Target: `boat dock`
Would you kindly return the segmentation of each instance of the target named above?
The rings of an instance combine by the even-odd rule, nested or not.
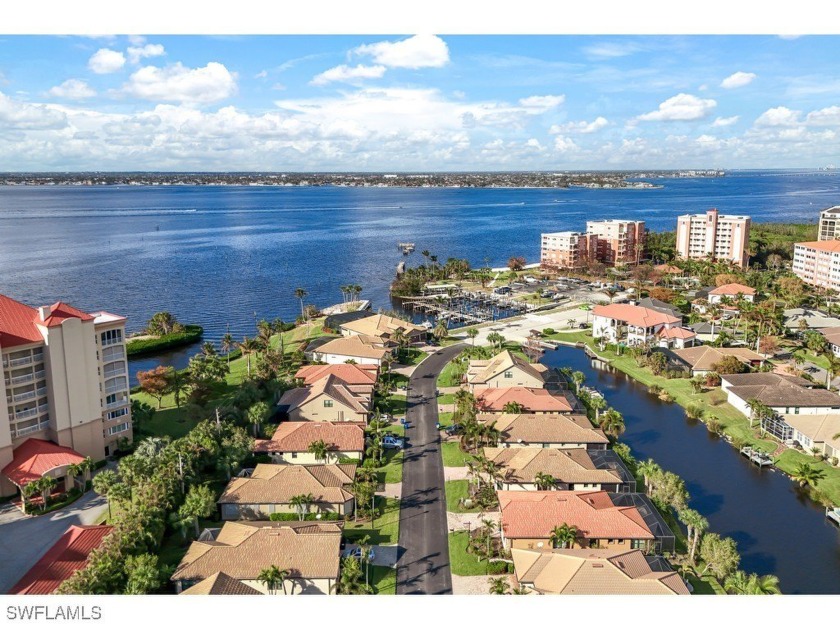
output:
[[[740,449],[740,454],[746,457],[754,464],[762,468],[765,466],[773,466],[774,462],[771,456],[763,451],[754,449],[748,446],[746,446]]]

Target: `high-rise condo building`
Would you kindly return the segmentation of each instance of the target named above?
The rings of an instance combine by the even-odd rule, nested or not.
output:
[[[818,241],[836,240],[840,239],[840,206],[835,206],[821,211],[819,220],[818,237]]]
[[[12,494],[16,487],[33,476],[33,467],[38,469],[36,477],[45,474],[59,478],[66,473],[60,464],[67,453],[71,459],[81,456],[99,460],[113,453],[119,438],[132,438],[132,428],[125,337],[125,318],[104,312],[87,313],[61,302],[35,309],[0,294],[0,401],[0,450],[0,497]]]
[[[750,216],[720,215],[716,209],[711,209],[704,214],[682,215],[678,217],[676,239],[676,250],[679,257],[685,259],[728,261],[739,267],[745,267],[747,263],[746,249],[749,241]]]
[[[798,243],[794,244],[794,253],[792,265],[792,272],[807,284],[830,289],[840,292],[840,240],[821,240],[815,241]]]
[[[597,240],[596,246],[597,250],[595,257],[601,262],[611,265],[637,264],[641,260],[645,243],[645,221],[632,221],[611,219],[607,220],[588,221],[586,230],[588,235],[594,235]]]
[[[564,232],[546,233],[541,234],[541,265],[547,267],[565,269],[583,268],[594,258],[596,246],[594,237],[584,233],[569,231]]]

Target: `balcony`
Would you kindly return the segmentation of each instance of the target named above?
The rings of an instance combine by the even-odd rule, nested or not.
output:
[[[7,403],[16,403],[24,401],[31,400],[37,397],[42,395],[46,395],[47,391],[47,387],[44,387],[39,389],[25,392],[11,396],[7,396]]]
[[[24,428],[15,430],[15,437],[19,437],[38,432],[39,431],[47,429],[49,427],[49,423],[48,418],[39,424]]]
[[[126,367],[124,361],[118,365],[110,368],[106,368],[104,372],[104,378],[108,379],[117,376],[124,376],[126,373]]]
[[[109,410],[120,408],[126,406],[131,403],[128,398],[124,398],[110,403],[105,404],[104,409]]]
[[[43,360],[43,352],[32,355],[13,359],[3,358],[3,368],[18,367],[29,365],[35,362],[39,362]]]
[[[105,348],[112,346],[118,345],[123,346],[124,342],[122,338],[117,339],[110,339],[102,341],[102,347]]]
[[[102,354],[103,363],[107,363],[112,361],[124,359],[125,357],[125,350],[123,346],[107,348]]]
[[[105,394],[109,394],[121,392],[125,392],[128,390],[128,386],[124,383],[122,384],[118,384],[110,386],[105,389]]]

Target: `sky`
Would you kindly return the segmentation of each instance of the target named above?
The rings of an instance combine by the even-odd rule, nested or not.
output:
[[[0,171],[162,170],[239,171],[407,171],[743,168],[814,168],[840,163],[840,77],[836,59],[840,36],[628,36],[363,35],[203,36],[49,36],[5,35],[0,38]]]

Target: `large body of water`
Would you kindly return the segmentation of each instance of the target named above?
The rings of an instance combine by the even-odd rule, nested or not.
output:
[[[733,538],[737,543],[743,569],[749,572],[778,575],[783,593],[840,594],[840,531],[826,519],[823,508],[812,503],[798,486],[781,473],[768,469],[760,470],[724,441],[710,434],[702,422],[687,420],[683,409],[675,403],[664,403],[647,393],[647,388],[618,371],[598,369],[581,349],[562,348],[544,354],[542,362],[553,367],[569,366],[586,374],[586,383],[602,392],[609,404],[624,415],[627,430],[620,439],[629,445],[638,460],[653,458],[659,465],[683,477],[691,497],[689,505],[709,519],[710,530]]]
[[[585,228],[586,220],[604,218],[643,218],[652,230],[675,229],[677,215],[716,207],[723,213],[748,214],[756,221],[816,221],[819,209],[840,203],[840,176],[824,172],[743,171],[722,178],[660,179],[663,188],[650,190],[289,187],[160,186],[156,187],[0,187],[0,292],[35,306],[63,300],[84,309],[105,309],[129,317],[128,332],[139,330],[154,312],[168,309],[184,322],[203,324],[207,340],[218,341],[228,328],[237,340],[255,333],[255,319],[292,319],[300,312],[294,289],[301,286],[308,291],[307,301],[323,307],[341,301],[340,285],[351,283],[363,286],[362,297],[372,300],[374,308],[391,307],[387,288],[402,257],[395,244],[404,241],[416,242],[417,252],[408,257],[409,264],[420,264],[426,248],[442,261],[449,257],[467,258],[474,265],[504,266],[511,255],[524,255],[530,263],[539,260],[540,232]],[[192,349],[163,358],[181,367]],[[149,367],[155,360],[133,362],[132,370]]]

